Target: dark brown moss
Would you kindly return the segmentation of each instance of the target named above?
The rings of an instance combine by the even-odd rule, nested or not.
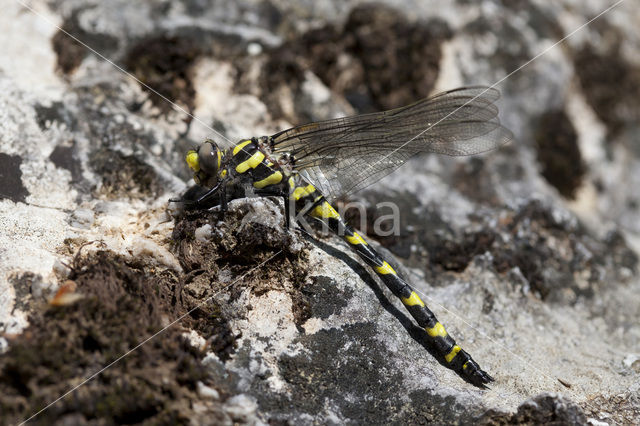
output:
[[[540,203],[534,201],[523,206],[511,217],[503,220],[501,225],[510,235],[508,243],[500,239],[492,250],[494,268],[499,272],[507,272],[512,268],[517,267],[527,281],[532,291],[543,299],[551,302],[572,304],[579,298],[591,299],[610,282],[626,283],[627,279],[621,269],[626,268],[633,273],[637,268],[638,259],[629,248],[627,244],[617,233],[610,236],[609,240],[601,241],[595,239],[578,223],[566,222],[554,216],[551,211]],[[605,265],[613,265],[611,278],[602,278],[601,273]],[[579,283],[576,276],[589,272],[585,282]]]
[[[526,402],[519,406],[516,413],[505,413],[494,410],[490,410],[477,419],[475,423],[481,425],[490,425],[494,426],[503,425],[529,425],[533,424],[544,425],[580,425],[587,424],[587,418],[585,414],[578,405],[567,399],[547,394],[544,394],[534,397],[531,403]]]
[[[597,115],[606,124],[610,137],[615,137],[628,124],[634,125],[640,118],[640,68],[632,65],[623,59],[617,42],[613,47],[601,52],[597,50],[590,45],[586,45],[574,53],[573,57],[575,69],[586,99]],[[612,36],[613,39],[620,39],[620,35]]]
[[[438,77],[442,43],[451,36],[451,31],[444,22],[437,20],[425,22],[411,22],[397,10],[380,4],[366,4],[354,7],[345,24],[341,26],[331,24],[301,34],[294,34],[291,39],[279,47],[265,52],[258,82],[247,82],[247,71],[251,66],[238,67],[239,90],[255,93],[258,86],[258,94],[269,107],[270,114],[276,118],[284,118],[294,123],[307,122],[315,118],[305,114],[306,108],[297,108],[309,100],[301,93],[306,71],[311,71],[335,92],[345,97],[359,113],[395,108],[429,96]],[[287,108],[291,100],[295,108]]]
[[[291,234],[266,223],[243,220],[255,206],[248,202],[238,205],[226,212],[224,222],[219,222],[220,213],[208,211],[192,211],[177,220],[172,237],[176,246],[178,258],[187,275],[185,282],[186,293],[197,299],[202,300],[223,290],[233,300],[240,296],[242,289],[249,287],[252,293],[260,295],[273,290],[286,292],[291,297],[293,304],[293,312],[297,323],[301,324],[310,317],[309,302],[301,290],[305,284],[307,275],[306,251],[294,248]],[[223,270],[225,275],[239,276],[243,278],[233,285],[222,286],[216,278]],[[216,226],[210,237],[199,239],[195,238],[196,230],[205,225]],[[257,271],[251,271],[255,266],[266,261]]]
[[[70,74],[79,66],[87,55],[91,54],[90,50],[79,42],[84,43],[104,55],[108,55],[118,47],[118,40],[108,34],[94,33],[89,32],[82,28],[78,20],[79,14],[86,8],[82,8],[74,11],[69,18],[64,21],[61,27],[52,38],[52,47],[57,56],[57,69],[64,74]]]
[[[435,265],[441,266],[442,270],[459,272],[464,271],[473,258],[490,250],[497,236],[493,232],[486,230],[468,233],[462,236],[461,241],[454,241],[446,240],[438,247],[431,252],[431,262]]]
[[[197,398],[196,385],[199,380],[224,390],[224,385],[214,385],[200,361],[203,354],[184,341],[180,326],[169,327],[142,345],[138,345],[164,328],[168,320],[179,318],[190,306],[181,302],[179,279],[173,272],[149,270],[105,251],[101,251],[85,258],[76,257],[70,277],[83,299],[66,306],[54,307],[32,313],[29,328],[11,343],[8,351],[0,357],[0,419],[4,425],[24,420],[105,366],[111,365],[68,397],[60,400],[35,418],[36,423],[43,424],[68,421],[75,423],[134,423],[143,422],[187,424],[192,416],[191,401]],[[210,414],[215,419],[220,413],[220,406],[210,408]],[[186,322],[198,320],[187,316]],[[120,357],[135,347],[126,357]]]
[[[586,169],[578,144],[578,139],[574,128],[564,110],[554,110],[544,113],[537,121],[534,134],[536,145],[537,158],[541,168],[541,173],[547,181],[559,191],[565,198],[574,199],[577,191],[583,181]]]
[[[81,64],[87,53],[86,48],[74,40],[62,31],[58,31],[54,36],[52,40],[53,49],[57,56],[57,67],[62,73],[67,74],[71,73],[73,71]],[[69,27],[62,26],[67,31],[69,31]]]
[[[149,93],[149,97],[155,106],[159,108],[162,113],[166,114],[172,110],[172,105],[161,97],[165,97],[172,102],[176,102],[184,106],[190,113],[194,110],[195,90],[191,77],[191,67],[202,52],[197,41],[185,36],[174,36],[160,35],[141,40],[132,46],[128,51],[124,60],[124,67],[146,85],[141,88]]]
[[[354,8],[347,21],[341,35],[344,53],[352,57],[354,67],[345,74],[341,72],[338,56],[332,66],[325,59],[315,62],[316,55],[309,55],[313,63],[312,69],[333,87],[338,89],[362,113],[368,109],[387,109],[402,106],[429,95],[438,76],[442,43],[452,35],[446,23],[436,20],[412,23],[396,10],[380,5],[365,5]],[[338,86],[355,70],[362,74],[342,88]],[[362,97],[371,99],[362,106],[356,101]],[[321,49],[324,43],[314,44],[310,43],[310,48]]]
[[[119,152],[104,148],[96,151],[90,156],[90,165],[95,173],[102,177],[102,185],[101,192],[111,197],[139,197],[151,196],[155,197],[163,191],[162,185],[154,169],[136,157],[131,155],[124,155]]]

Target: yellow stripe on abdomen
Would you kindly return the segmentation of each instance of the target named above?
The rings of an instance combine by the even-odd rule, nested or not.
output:
[[[281,182],[283,177],[282,173],[280,171],[276,171],[262,180],[254,182],[253,186],[258,189],[261,189],[267,186],[277,184]]]
[[[402,301],[405,306],[419,306],[424,307],[425,305],[423,301],[420,298],[415,291],[412,291],[412,292],[409,297],[405,298],[401,298]]]
[[[378,273],[383,275],[392,274],[397,275],[394,269],[390,266],[388,262],[384,261],[383,260],[383,264],[380,266],[376,266],[375,269]]]
[[[446,337],[447,335],[446,329],[444,327],[440,322],[438,322],[431,328],[425,328],[426,331],[429,336],[433,338],[438,337]]]
[[[454,345],[451,351],[446,355],[445,356],[445,360],[449,363],[450,363],[461,349],[461,347],[457,345]]]
[[[317,218],[329,219],[327,218],[339,219],[340,217],[339,213],[326,201],[321,204],[313,209],[310,215]]]
[[[349,243],[353,245],[357,245],[361,244],[363,245],[367,245],[367,243],[357,232],[353,232],[353,236],[345,236],[345,238]]]
[[[296,201],[316,191],[316,188],[312,185],[310,184],[305,187],[296,187],[293,192],[293,196]]]

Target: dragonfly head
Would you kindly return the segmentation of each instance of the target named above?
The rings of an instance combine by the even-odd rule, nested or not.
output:
[[[208,139],[196,149],[188,151],[186,155],[185,159],[189,167],[194,173],[194,180],[199,185],[210,187],[214,186],[217,182],[222,162],[222,152],[213,140]]]

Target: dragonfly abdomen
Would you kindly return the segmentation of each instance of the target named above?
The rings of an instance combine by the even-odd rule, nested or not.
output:
[[[347,224],[335,209],[313,185],[295,186],[290,195],[296,203],[296,211],[308,211],[308,215],[325,222],[332,231],[343,238],[360,257],[375,271],[378,276],[394,295],[399,298],[420,327],[425,331],[425,337],[448,367],[461,374],[474,384],[483,385],[493,381],[492,377],[482,370],[467,352],[463,350],[447,332],[445,328],[410,285],[398,275],[394,269],[384,257],[368,244],[366,240]]]

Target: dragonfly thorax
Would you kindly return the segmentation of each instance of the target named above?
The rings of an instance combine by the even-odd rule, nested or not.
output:
[[[293,173],[295,165],[295,157],[289,152],[274,152],[274,139],[270,136],[263,136],[254,140],[260,151],[264,153],[267,158],[280,169],[288,175]]]

